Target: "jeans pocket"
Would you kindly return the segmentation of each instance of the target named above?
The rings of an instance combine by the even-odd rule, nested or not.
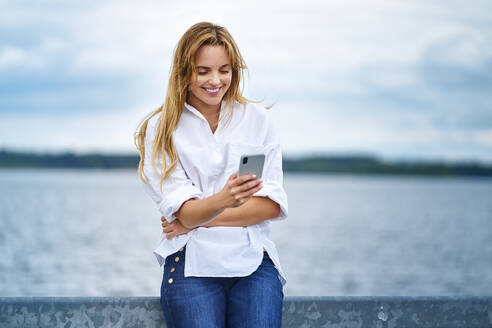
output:
[[[280,273],[277,267],[269,256],[267,252],[264,252],[264,255],[262,265],[264,265],[271,268],[272,271],[275,272],[277,279],[276,279],[279,285],[282,292],[282,299],[284,295],[283,292],[283,286],[281,282]]]
[[[268,263],[272,266],[276,268],[276,267],[273,261],[268,254],[269,253],[265,251],[264,253],[263,260],[263,261]]]

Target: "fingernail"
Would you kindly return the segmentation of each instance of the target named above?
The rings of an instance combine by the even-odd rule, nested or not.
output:
[[[256,175],[253,174],[253,178],[256,178]]]

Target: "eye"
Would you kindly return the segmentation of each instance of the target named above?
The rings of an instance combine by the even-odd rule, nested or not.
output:
[[[225,73],[225,74],[229,72],[230,71],[220,71],[221,73]]]
[[[199,75],[204,75],[208,73],[209,72],[198,72]]]

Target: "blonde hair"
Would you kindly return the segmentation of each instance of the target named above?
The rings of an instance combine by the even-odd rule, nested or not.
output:
[[[224,27],[207,22],[202,22],[194,25],[187,30],[179,41],[174,51],[173,60],[164,104],[149,114],[140,122],[134,135],[134,141],[140,155],[140,160],[138,168],[138,176],[147,184],[148,178],[144,172],[145,148],[145,139],[148,122],[153,116],[161,114],[156,131],[151,157],[152,169],[159,174],[156,167],[156,160],[159,156],[162,160],[163,169],[160,182],[161,192],[163,183],[175,169],[178,161],[178,156],[173,141],[173,134],[179,122],[188,93],[188,87],[192,74],[196,74],[195,55],[199,48],[204,45],[219,46],[224,46],[231,62],[232,77],[230,86],[224,96],[226,108],[234,108],[234,103],[245,104],[253,101],[243,97],[240,88],[241,81],[244,77],[244,71],[248,69],[230,33]],[[169,166],[166,160],[166,153],[169,158]]]

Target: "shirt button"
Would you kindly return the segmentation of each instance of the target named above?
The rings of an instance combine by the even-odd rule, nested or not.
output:
[[[184,248],[180,248],[179,251],[182,252],[183,252]]]
[[[175,271],[175,269],[173,266],[170,270],[171,273]]]
[[[169,284],[172,284],[173,280],[171,277],[168,281]]]
[[[281,280],[279,274],[278,277],[279,282]],[[171,278],[171,280],[172,280],[172,279]]]
[[[176,257],[175,260],[175,262],[179,262],[179,257]]]

